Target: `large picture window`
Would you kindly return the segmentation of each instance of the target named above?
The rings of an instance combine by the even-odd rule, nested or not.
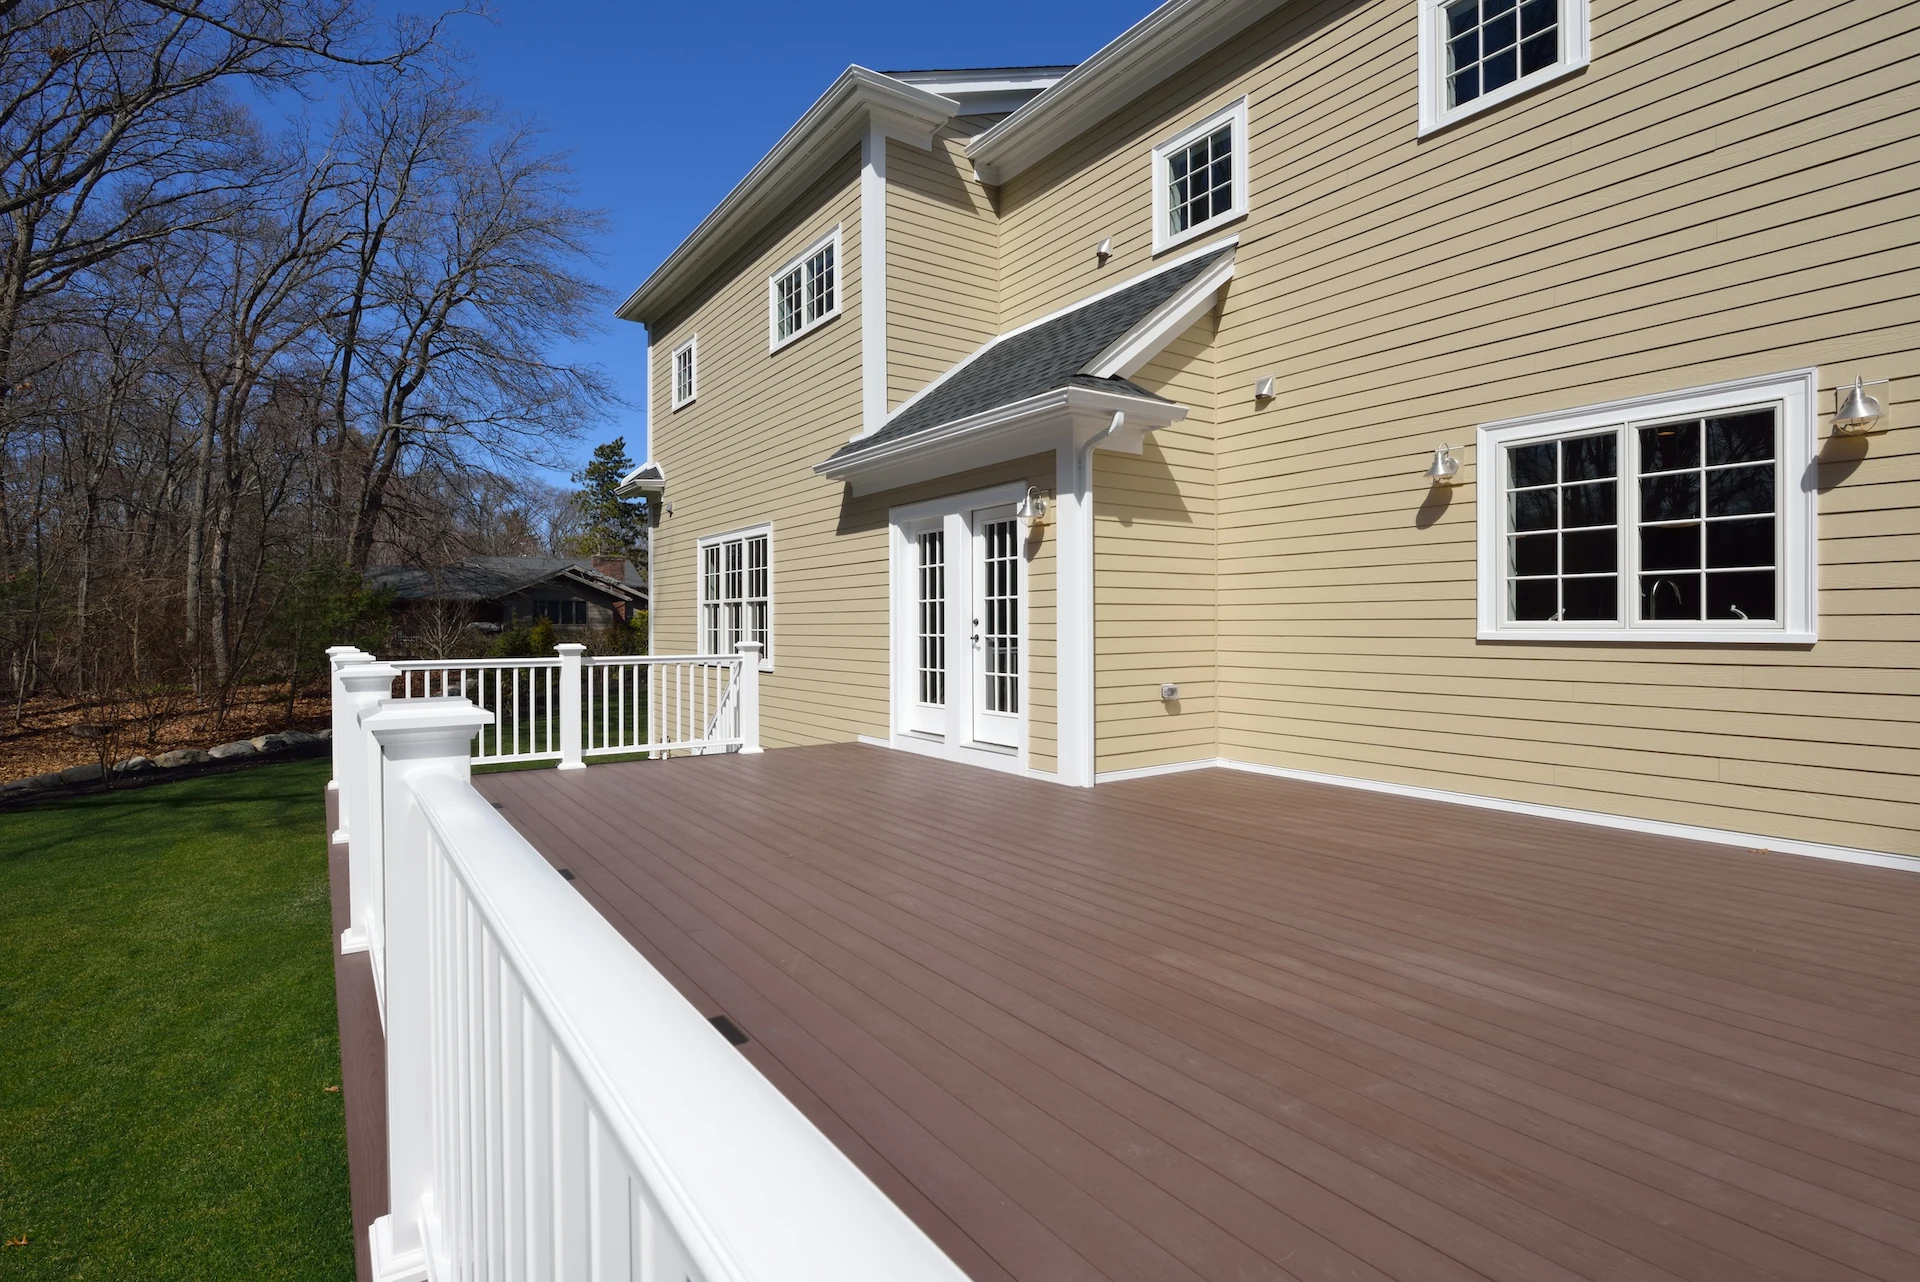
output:
[[[1486,639],[1811,641],[1814,633],[1814,500],[1807,478],[1814,378],[1808,374],[1734,384],[1480,428],[1480,635]]]
[[[1246,214],[1248,205],[1248,116],[1246,99],[1241,99],[1156,147],[1153,152],[1154,210],[1154,252],[1173,247]]]
[[[840,228],[836,226],[831,232],[814,243],[769,278],[769,350],[783,346],[839,313],[838,267],[840,260]]]
[[[1445,126],[1586,65],[1588,58],[1588,0],[1420,0],[1420,129],[1422,133]]]
[[[700,540],[699,553],[700,647],[702,654],[723,655],[733,654],[741,642],[750,641],[762,645],[762,664],[771,662],[771,530],[764,527]]]

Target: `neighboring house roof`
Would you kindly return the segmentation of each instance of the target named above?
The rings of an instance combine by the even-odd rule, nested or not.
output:
[[[399,565],[370,567],[364,578],[371,589],[392,591],[395,601],[491,601],[561,577],[626,601],[644,601],[645,588],[628,566],[629,579],[617,579],[594,569],[590,559],[547,557],[482,557],[438,567]]]
[[[1098,389],[1168,403],[1121,376],[1100,374],[1096,363],[1124,337],[1233,254],[1229,244],[1194,256],[1123,288],[1090,299],[1066,311],[995,338],[898,409],[878,431],[848,443],[830,458],[830,465],[951,423],[1050,392],[1074,388]]]

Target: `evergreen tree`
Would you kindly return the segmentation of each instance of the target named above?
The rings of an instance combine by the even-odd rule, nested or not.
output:
[[[572,478],[583,486],[574,499],[583,523],[582,531],[571,540],[575,555],[623,556],[644,572],[647,521],[646,500],[623,497],[618,492],[619,480],[635,466],[626,452],[624,437],[618,437],[595,448],[587,467]]]

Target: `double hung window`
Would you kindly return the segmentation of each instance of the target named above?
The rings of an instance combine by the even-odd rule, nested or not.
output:
[[[741,642],[756,642],[762,646],[762,663],[771,660],[770,601],[770,529],[762,528],[701,540],[699,547],[701,653],[715,655],[733,654]]]
[[[769,278],[769,349],[777,349],[839,313],[838,266],[840,259],[840,228],[832,230]]]
[[[671,364],[672,387],[671,406],[675,411],[695,400],[697,393],[697,334],[673,350]]]

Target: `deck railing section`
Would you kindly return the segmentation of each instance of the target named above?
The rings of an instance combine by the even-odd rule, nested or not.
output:
[[[372,1229],[373,1274],[384,1282],[461,1278],[607,1279],[615,1282],[757,1282],[802,1278],[874,1282],[962,1282],[948,1258],[584,899],[470,786],[471,742],[495,720],[455,679],[450,693],[375,696],[354,718],[366,770],[350,844],[380,854],[374,872],[383,882],[370,941],[384,984],[390,1209]],[[370,663],[342,665],[365,688],[395,669]],[[336,748],[336,774],[350,778],[353,768]],[[736,707],[751,709],[750,676]],[[614,692],[627,677],[611,664]]]
[[[592,756],[758,751],[757,733],[750,739],[743,730],[758,723],[748,699],[757,696],[758,646],[746,646],[732,656],[585,656],[583,645],[561,644],[554,658],[395,660],[394,699],[461,697],[494,714],[493,722],[477,734],[472,755],[475,765],[552,760],[571,767]]]

